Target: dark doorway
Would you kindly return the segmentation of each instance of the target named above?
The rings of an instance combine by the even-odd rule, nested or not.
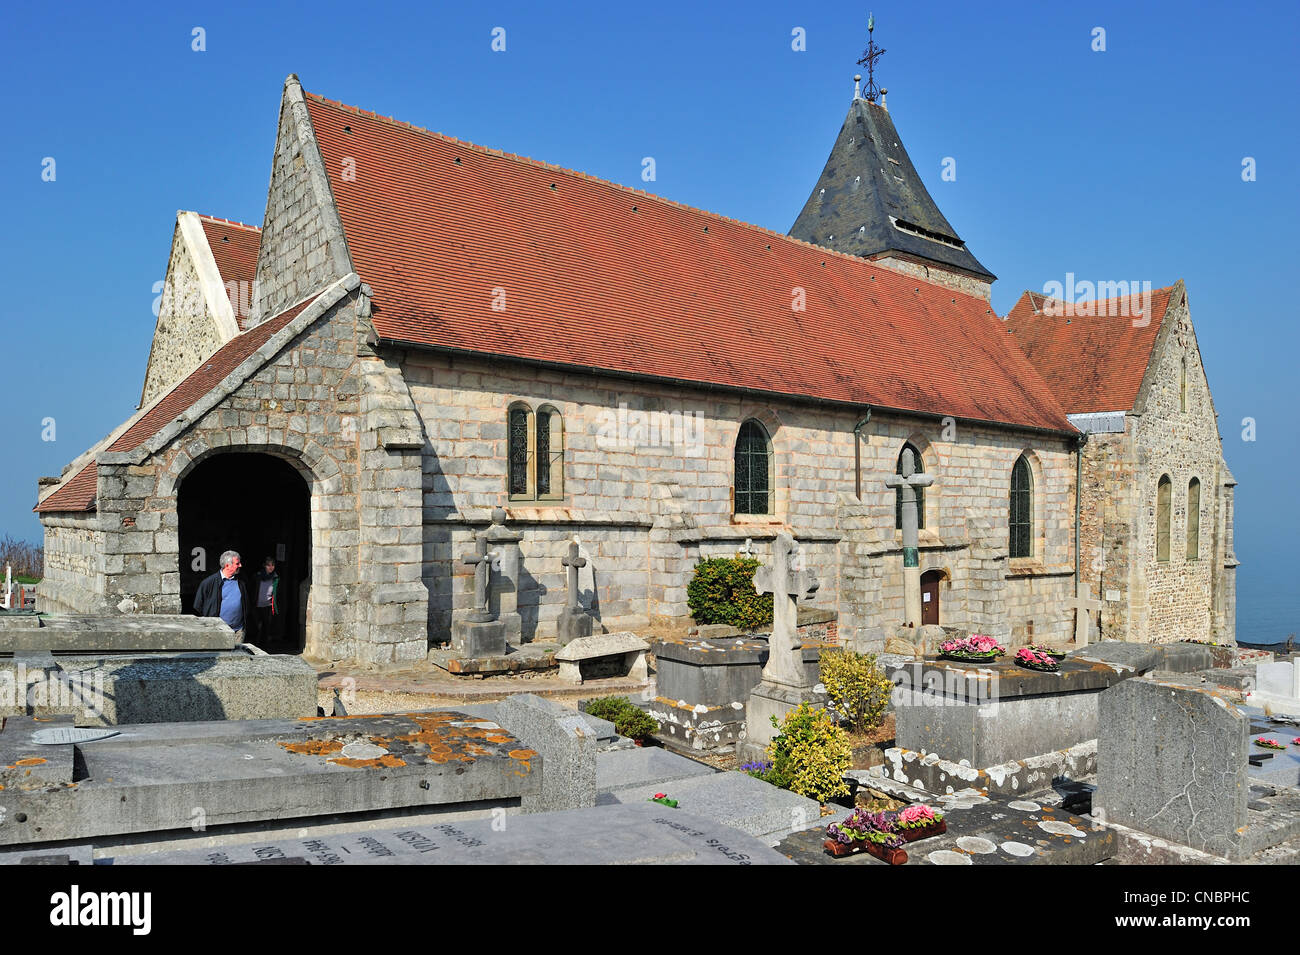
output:
[[[939,603],[940,581],[944,579],[944,571],[933,570],[922,573],[921,580],[922,612],[922,625],[938,625],[940,620]]]
[[[221,553],[231,549],[241,554],[241,576],[252,604],[257,605],[257,577],[266,556],[275,558],[279,582],[276,594],[276,613],[268,632],[259,632],[255,620],[246,629],[246,639],[271,652],[300,653],[304,645],[307,584],[310,572],[310,492],[307,482],[289,462],[273,455],[258,453],[217,454],[199,464],[181,483],[178,494],[180,595],[184,612],[194,613],[194,594],[203,578],[217,571]]]

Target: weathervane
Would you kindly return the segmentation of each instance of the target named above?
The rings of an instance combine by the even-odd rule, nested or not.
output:
[[[874,14],[871,13],[868,20],[869,44],[863,55],[857,62],[860,66],[865,65],[867,69],[867,83],[862,97],[874,104],[880,92],[874,81],[874,66],[876,59],[883,55],[886,51],[876,46],[873,35],[874,27]]]

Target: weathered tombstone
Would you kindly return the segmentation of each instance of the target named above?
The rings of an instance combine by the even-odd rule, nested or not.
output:
[[[1248,824],[1250,725],[1247,715],[1213,691],[1144,679],[1128,679],[1101,693],[1098,720],[1098,786],[1093,798],[1094,817],[1108,824],[1116,824],[1216,855],[1237,858],[1252,850]]]
[[[587,559],[581,556],[579,543],[575,540],[569,542],[566,555],[562,558],[561,563],[566,569],[566,605],[557,618],[557,638],[559,643],[566,645],[575,639],[589,636],[593,633],[594,619],[586,613],[579,600],[579,571],[588,564]]]
[[[493,611],[491,597],[492,565],[499,562],[499,552],[489,551],[487,531],[475,534],[475,551],[462,557],[462,562],[474,568],[473,608],[463,618],[452,622],[452,646],[457,653],[469,657],[501,655],[506,652],[505,627]]]
[[[922,621],[922,607],[919,564],[918,519],[916,500],[916,490],[933,484],[933,476],[917,472],[914,454],[910,448],[905,448],[902,454],[901,474],[889,476],[885,482],[888,487],[901,489],[905,616],[904,624],[908,626],[920,626]]]
[[[506,511],[498,506],[492,510],[491,524],[485,532],[489,549],[499,555],[493,564],[492,570],[497,572],[495,586],[491,592],[492,608],[496,619],[501,622],[507,643],[517,645],[522,642],[522,619],[518,609],[518,594],[521,575],[522,556],[520,546],[523,534],[505,527]]]
[[[1066,601],[1066,606],[1076,610],[1074,637],[1076,648],[1089,645],[1090,611],[1101,610],[1102,604],[1100,600],[1092,598],[1090,585],[1080,580],[1076,588],[1076,594],[1074,598]]]
[[[758,593],[773,593],[773,624],[769,642],[769,653],[761,681],[751,693],[746,705],[746,738],[741,755],[759,759],[776,733],[770,719],[773,715],[779,720],[802,703],[817,699],[813,682],[803,662],[802,647],[797,634],[797,601],[819,589],[819,581],[806,569],[804,554],[789,533],[778,532],[773,548],[773,562],[758,568],[753,583]]]

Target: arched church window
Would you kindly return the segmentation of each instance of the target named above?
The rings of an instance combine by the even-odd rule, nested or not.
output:
[[[735,514],[765,515],[771,513],[772,495],[772,455],[769,437],[763,425],[754,419],[748,419],[740,427],[735,448]]]
[[[1012,469],[1009,509],[1009,537],[1010,557],[1015,558],[1032,556],[1033,522],[1032,517],[1032,475],[1028,460],[1022,453],[1015,463]]]
[[[1186,558],[1192,560],[1199,558],[1200,503],[1201,485],[1198,478],[1193,477],[1189,483],[1187,497],[1187,525]]]
[[[897,459],[896,466],[896,474],[902,475],[903,452],[910,449],[914,457],[915,473],[924,473],[923,461],[920,451],[912,443],[906,442]],[[918,530],[926,527],[925,490],[922,486],[915,488]],[[902,488],[895,488],[896,498],[896,529],[901,530],[903,509]]]
[[[1156,560],[1163,562],[1168,562],[1170,558],[1171,485],[1171,481],[1168,475],[1161,475],[1158,486],[1156,516]]]
[[[536,411],[526,404],[518,403],[509,406],[507,423],[508,445],[508,487],[510,500],[557,500],[563,497],[563,464],[564,444],[562,415],[552,406],[543,406]]]

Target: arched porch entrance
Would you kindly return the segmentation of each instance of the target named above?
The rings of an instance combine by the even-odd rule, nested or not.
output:
[[[255,622],[246,627],[246,639],[271,652],[300,653],[304,647],[308,583],[311,571],[310,536],[310,487],[298,469],[286,459],[267,453],[232,452],[216,454],[200,462],[180,482],[177,493],[180,589],[183,612],[193,613],[194,595],[203,578],[217,571],[220,554],[228,550],[238,551],[242,559],[241,575],[252,604],[257,605],[257,577],[266,556],[274,557],[279,578],[276,597],[277,611],[268,632],[259,632]]]

